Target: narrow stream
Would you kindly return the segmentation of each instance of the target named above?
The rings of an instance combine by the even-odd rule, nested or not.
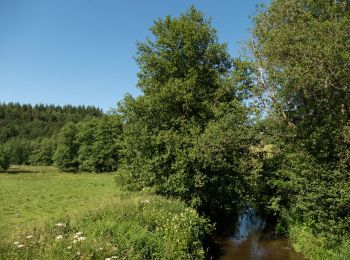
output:
[[[215,238],[214,242],[216,249],[216,258],[226,260],[226,259],[253,260],[300,260],[307,259],[294,250],[288,240],[283,238],[276,238],[273,232],[268,230],[266,223],[262,219],[258,217],[256,213],[252,208],[248,208],[239,215],[238,220],[230,235],[223,235]]]

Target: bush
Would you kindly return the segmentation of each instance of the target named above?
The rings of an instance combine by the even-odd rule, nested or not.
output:
[[[304,225],[293,225],[290,229],[290,235],[293,245],[297,251],[303,252],[304,256],[317,260],[328,260],[350,259],[350,237],[344,238],[338,242],[338,245],[330,249],[327,245],[326,239],[321,236],[317,236],[313,235],[311,229]]]

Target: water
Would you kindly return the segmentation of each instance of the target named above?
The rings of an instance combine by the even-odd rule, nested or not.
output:
[[[216,257],[224,260],[228,259],[251,260],[300,260],[307,259],[294,250],[287,239],[280,238],[276,238],[273,232],[268,230],[267,225],[262,219],[257,216],[256,212],[252,209],[248,208],[239,215],[237,223],[233,230],[229,236],[225,235],[215,238],[214,243],[217,248]]]

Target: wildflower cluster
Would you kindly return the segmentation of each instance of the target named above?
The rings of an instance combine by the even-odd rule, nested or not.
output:
[[[135,198],[126,198],[116,206],[102,208],[97,211],[91,212],[72,222],[68,220],[51,224],[40,229],[36,229],[31,233],[22,234],[14,241],[5,246],[0,243],[0,259],[35,259],[39,256],[43,259],[103,259],[107,260],[118,259],[147,259],[151,257],[155,259],[184,259],[193,258],[198,259],[203,258],[204,252],[200,241],[208,227],[206,221],[193,210],[187,208],[182,202],[164,199],[156,196],[142,196]]]
[[[72,237],[74,238],[73,242],[74,244],[78,242],[86,240],[86,237],[82,236],[83,233],[82,232],[78,232]]]

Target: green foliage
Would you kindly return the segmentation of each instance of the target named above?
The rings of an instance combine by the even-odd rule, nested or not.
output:
[[[0,144],[0,170],[7,170],[10,164],[9,158],[7,154],[5,153],[4,149]]]
[[[77,141],[79,144],[78,158],[80,171],[107,172],[115,171],[118,166],[119,157],[122,134],[122,126],[119,115],[110,115],[99,119],[95,119],[88,121],[83,121],[77,125],[78,131]]]
[[[137,60],[140,68],[138,85],[144,94],[136,98],[127,96],[118,108],[124,123],[123,161],[116,180],[132,189],[139,189],[150,186],[160,194],[179,197],[202,212],[214,217],[229,213],[232,209],[238,207],[244,188],[246,169],[242,165],[244,158],[248,160],[249,135],[243,136],[244,131],[250,133],[248,111],[241,102],[242,98],[248,94],[251,82],[247,76],[249,71],[243,62],[231,60],[225,44],[218,43],[216,31],[202,13],[192,7],[178,18],[167,17],[157,20],[151,28],[154,38],[138,45]]]
[[[103,115],[102,110],[91,106],[79,106],[75,107],[70,105],[63,106],[43,105],[42,104],[33,106],[28,104],[21,105],[17,103],[10,103],[6,104],[2,103],[0,106],[0,143],[4,143],[8,140],[15,137],[29,140],[33,140],[40,137],[50,137],[58,132],[63,125],[68,122],[78,122],[88,117],[99,117]]]
[[[255,18],[255,25],[251,47],[258,73],[256,92],[271,110],[264,124],[264,134],[261,138],[261,145],[272,144],[273,150],[268,158],[265,153],[262,161],[260,183],[260,202],[263,208],[267,208],[271,213],[277,215],[280,221],[280,230],[288,231],[290,226],[304,224],[311,236],[319,236],[324,239],[323,244],[326,248],[334,248],[350,236],[350,190],[348,185],[350,180],[349,139],[350,109],[349,69],[350,59],[349,31],[350,27],[350,1],[275,0]]]
[[[320,260],[330,260],[349,259],[350,255],[350,242],[349,238],[343,238],[335,247],[331,249],[327,246],[326,239],[323,237],[313,235],[311,230],[307,226],[295,225],[290,228],[290,235],[293,242],[293,246],[299,251],[303,252],[303,254],[311,259]]]
[[[9,158],[11,164],[19,165],[24,164],[29,164],[29,157],[31,150],[30,141],[25,139],[17,138],[13,138],[4,143],[3,146],[6,154]]]
[[[3,144],[12,164],[40,164],[47,165],[52,163],[52,154],[55,147],[53,139],[51,140],[60,130],[63,125],[68,122],[78,122],[86,118],[97,117],[101,117],[103,114],[101,110],[97,108],[89,106],[80,106],[74,107],[69,105],[65,106],[43,105],[21,105],[17,103],[10,103],[6,104],[0,104],[0,144]]]
[[[45,138],[39,138],[31,142],[31,152],[29,158],[29,164],[34,165],[52,165],[53,163],[53,154],[55,150],[56,146],[56,142],[55,138],[47,138],[43,137]]]
[[[53,157],[55,165],[56,166],[63,171],[74,172],[78,171],[78,164],[77,157],[79,146],[76,140],[77,138],[77,128],[76,124],[72,123],[68,123],[62,128],[57,137],[57,148],[55,152]]]
[[[284,231],[288,230],[288,225],[302,223],[306,225],[316,234],[328,239],[328,246],[336,245],[345,236],[349,235],[350,218],[348,213],[350,203],[349,172],[345,172],[339,169],[332,169],[326,163],[322,164],[318,163],[311,155],[302,150],[296,151],[286,149],[276,152],[272,158],[266,159],[263,172],[264,178],[261,183],[261,196],[260,203],[272,213],[278,214],[282,225],[280,231]]]
[[[253,32],[255,42],[253,50],[259,68],[266,73],[265,85],[260,86],[265,92],[267,98],[271,100],[278,114],[284,113],[286,120],[295,126],[296,137],[303,140],[303,147],[307,148],[308,152],[321,160],[339,160],[344,156],[344,152],[349,150],[349,144],[343,144],[343,129],[349,124],[350,102],[349,79],[350,49],[349,41],[350,19],[350,9],[348,1],[313,1],[280,0],[272,2],[268,9],[256,17],[255,21],[256,25]]]
[[[119,161],[122,138],[122,126],[120,118],[118,115],[110,115],[99,118],[95,118],[82,121],[76,124],[69,123],[63,127],[59,133],[57,140],[57,147],[54,158],[55,163],[62,171],[75,171],[100,172],[109,172],[114,171],[117,169]]]

